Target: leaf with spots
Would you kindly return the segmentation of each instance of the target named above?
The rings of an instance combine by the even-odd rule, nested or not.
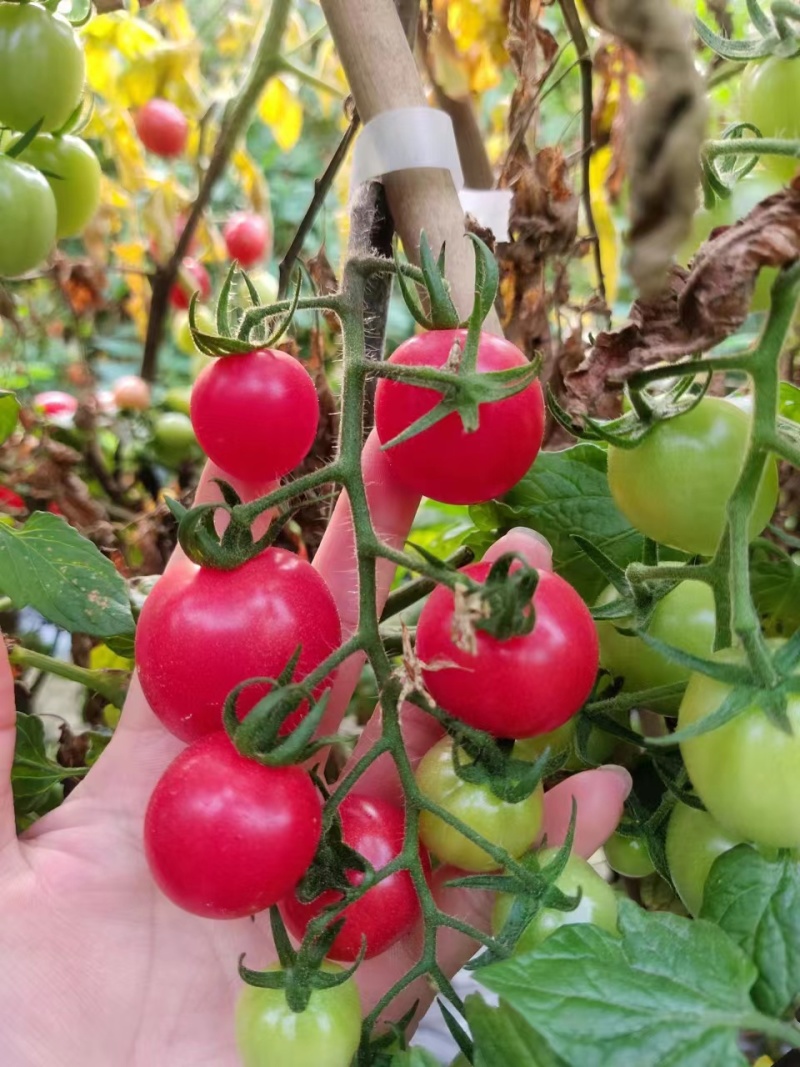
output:
[[[38,511],[20,528],[0,526],[0,590],[18,607],[31,606],[52,623],[69,631],[104,637],[133,633],[134,623],[125,580],[97,547],[59,517]]]

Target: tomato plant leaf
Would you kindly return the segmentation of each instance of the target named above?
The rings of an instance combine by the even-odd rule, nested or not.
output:
[[[79,632],[101,637],[132,633],[134,626],[126,583],[110,561],[102,555],[98,548],[59,517],[38,511],[20,529],[0,526],[0,589],[17,607],[30,606],[37,610],[49,621],[71,632]]]
[[[606,450],[593,444],[583,443],[559,452],[541,452],[529,473],[495,506],[499,521],[503,526],[527,525],[544,535],[553,547],[554,569],[575,587],[584,599],[593,601],[607,584],[606,578],[573,540],[572,534],[583,536],[621,568],[642,557],[643,538],[624,518],[612,499],[606,475]]]
[[[0,444],[3,444],[13,432],[17,424],[18,416],[20,405],[14,393],[6,390],[0,390]]]
[[[775,1016],[786,1015],[800,993],[800,868],[796,859],[782,855],[769,859],[749,845],[742,844],[718,857],[715,861],[706,884],[701,917],[716,923],[755,961],[759,976],[753,989],[753,1000],[762,1011]]]
[[[567,1067],[566,1063],[553,1053],[544,1040],[525,1020],[506,1003],[501,1001],[497,1007],[490,1006],[481,996],[473,995],[465,1002],[466,1016],[472,1032],[475,1045],[474,1067],[508,1067],[512,1064],[524,1064],[528,1067]]]
[[[788,636],[800,627],[800,567],[793,560],[785,558],[776,560],[759,560],[751,564],[750,576],[752,595],[763,624],[769,636]]]
[[[757,1013],[748,993],[758,974],[753,963],[717,925],[665,913],[648,913],[629,901],[620,902],[620,939],[589,924],[568,925],[553,933],[535,952],[494,964],[476,973],[479,981],[508,1001],[543,1037],[548,1045],[568,1063],[580,1063],[582,1067],[671,1067],[745,1067],[746,1061],[736,1045],[741,1030],[761,1030],[774,1022]]]
[[[43,723],[37,715],[18,713],[15,751],[11,774],[15,813],[17,819],[36,813],[42,814],[53,805],[49,796],[52,787],[62,781],[79,773],[75,768],[65,769],[47,756]]]

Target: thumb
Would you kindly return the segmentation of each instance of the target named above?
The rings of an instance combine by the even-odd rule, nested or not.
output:
[[[16,735],[16,714],[14,692],[14,679],[5,642],[0,639],[0,852],[6,849],[12,841],[16,841],[16,831],[11,774],[14,756]]]

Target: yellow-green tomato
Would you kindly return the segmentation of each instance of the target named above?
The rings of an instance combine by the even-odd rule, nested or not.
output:
[[[705,658],[713,652],[716,622],[714,598],[710,585],[691,579],[680,583],[658,602],[647,629],[649,635],[693,655]],[[601,665],[616,677],[623,679],[622,691],[629,692],[688,682],[690,671],[651,648],[639,637],[620,632],[631,627],[628,619],[597,621]],[[660,711],[676,714],[680,704],[681,694],[659,700],[654,706]],[[600,606],[613,602],[619,594],[610,585],[596,601]]]
[[[436,744],[421,760],[416,773],[417,784],[423,795],[457,818],[497,847],[503,849],[513,857],[519,857],[532,846],[541,828],[543,812],[543,790],[541,785],[529,796],[515,805],[499,799],[487,785],[468,783],[457,775],[453,765],[452,740],[447,736]],[[478,872],[492,870],[500,866],[487,852],[437,816],[423,810],[418,821],[421,841],[439,860],[466,870]],[[463,751],[460,755],[462,763],[470,761]]]
[[[186,355],[195,356],[199,353],[192,336],[188,311],[176,310],[172,316],[171,331],[173,340],[177,348]],[[199,305],[196,310],[195,322],[199,332],[215,335],[217,334],[215,317],[210,310]],[[203,356],[204,366],[207,357]]]
[[[168,412],[155,419],[153,438],[154,449],[159,460],[167,466],[176,467],[200,452],[191,422],[188,416],[179,412]]]
[[[631,524],[642,533],[659,542],[692,554],[712,556],[725,528],[727,503],[740,474],[748,446],[751,421],[743,411],[721,398],[705,397],[688,412],[657,424],[648,435],[633,448],[608,447],[608,482],[614,501]],[[769,457],[759,486],[748,529],[750,539],[756,537],[768,523],[777,504],[778,478],[776,461]]]
[[[630,878],[643,878],[653,873],[655,869],[651,859],[644,839],[637,837],[624,837],[616,832],[606,842],[603,846],[608,865],[617,873]]]
[[[325,989],[313,990],[305,1011],[297,1013],[288,1006],[284,990],[245,986],[236,1004],[236,1040],[243,1067],[349,1067],[360,1043],[362,1015],[358,989],[352,978],[342,984]],[[341,968],[324,962],[322,969],[328,972],[341,972]],[[279,965],[274,965],[267,970],[279,970]]]
[[[610,885],[581,857],[571,854],[564,869],[555,882],[555,887],[571,897],[581,893],[580,901],[574,910],[568,911],[545,907],[538,912],[522,932],[515,948],[515,954],[533,951],[551,934],[563,926],[584,923],[593,924],[613,934],[617,934],[617,895]],[[508,917],[515,898],[510,894],[501,893],[497,896],[492,917],[492,925],[495,936],[499,933]],[[552,848],[543,850],[537,857],[541,867],[546,866],[559,850]]]
[[[700,913],[706,882],[716,857],[742,843],[742,839],[726,832],[709,813],[679,802],[673,810],[668,823],[666,839],[666,858],[675,888],[688,912],[695,917]]]
[[[265,305],[273,304],[278,300],[279,284],[278,279],[272,274],[265,270],[247,271],[250,280],[257,292],[260,304]],[[252,299],[248,289],[243,280],[238,280],[236,287],[236,302],[246,308],[252,306]]]
[[[556,730],[530,738],[516,741],[513,754],[517,758],[534,763],[548,747],[551,758],[567,752],[563,768],[567,770],[584,770],[586,766],[577,753],[576,742],[576,717],[573,717]],[[606,731],[593,727],[589,734],[587,746],[587,755],[590,762],[597,765],[609,760],[619,740]],[[614,716],[622,725],[629,726],[629,715],[625,712]]]
[[[42,174],[29,164],[18,162],[0,153],[0,277],[14,277],[33,269],[49,256],[55,244],[56,232],[56,205],[51,189]]]
[[[165,394],[163,402],[164,407],[169,411],[179,412],[185,415],[189,415],[190,408],[191,388],[174,387]]]
[[[680,748],[693,787],[712,817],[729,833],[742,839],[765,847],[800,848],[800,694],[789,694],[786,711],[791,732],[787,733],[769,719],[761,707],[752,704],[726,724],[710,732],[682,742]],[[695,672],[690,679],[679,710],[678,728],[683,729],[712,715],[731,692],[729,685]],[[744,664],[744,654],[739,650],[728,649],[714,654],[713,658],[721,662]],[[780,639],[771,639],[768,643],[773,650],[785,643]]]
[[[27,147],[20,158],[44,173],[55,198],[57,213],[57,237],[62,238],[76,235],[82,232],[95,213],[100,201],[101,171],[100,164],[90,147],[80,138],[73,136],[60,136],[42,135],[35,138]]]
[[[796,140],[800,137],[800,118],[797,105],[800,98],[800,65],[795,58],[786,58],[771,56],[763,60],[747,64],[740,82],[740,111],[738,118],[756,126],[763,137]],[[764,154],[761,158],[761,164],[782,181],[789,182],[797,172],[798,160],[793,157]]]

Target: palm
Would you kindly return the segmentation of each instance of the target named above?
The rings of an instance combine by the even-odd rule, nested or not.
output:
[[[0,950],[4,964],[0,978],[0,1000],[6,1025],[0,1029],[0,1062],[28,1067],[50,1067],[54,1062],[54,1035],[58,1035],[58,1062],[65,1066],[122,1063],[134,1067],[168,1061],[173,1067],[236,1064],[231,1011],[238,985],[236,964],[240,952],[247,952],[253,965],[262,965],[270,948],[268,924],[248,920],[220,923],[193,917],[173,906],[155,887],[143,857],[141,827],[144,808],[157,777],[181,746],[158,725],[136,692],[126,711],[126,722],[98,765],[70,801],[36,824],[20,844],[11,841],[0,856],[0,883],[3,887],[3,914],[18,917],[1,925]]]

